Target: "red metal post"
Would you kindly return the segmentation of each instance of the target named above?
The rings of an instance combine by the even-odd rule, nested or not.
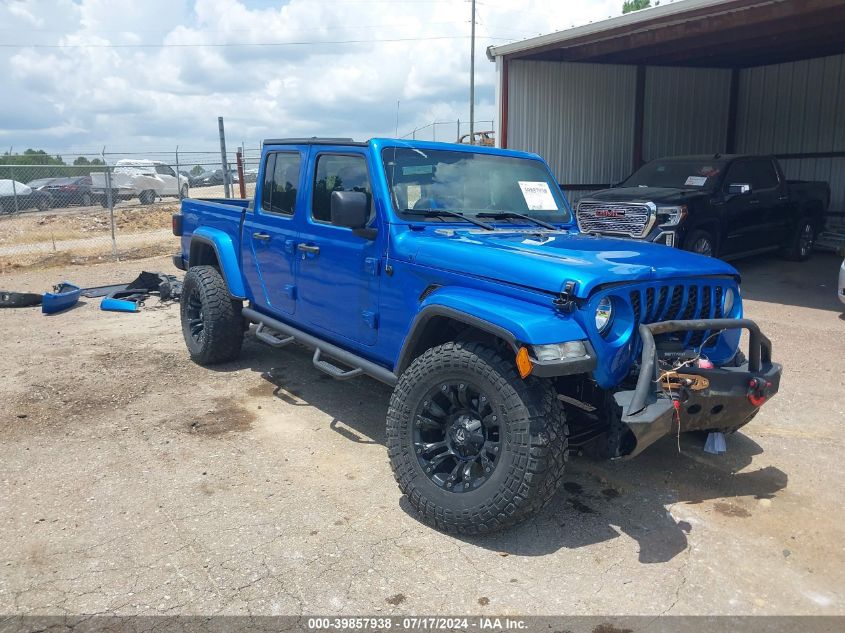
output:
[[[237,162],[237,166],[239,182],[239,188],[241,200],[246,198],[245,183],[243,161],[243,157],[239,148],[236,154]]]

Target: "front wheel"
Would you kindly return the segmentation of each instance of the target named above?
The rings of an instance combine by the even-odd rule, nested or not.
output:
[[[717,257],[717,247],[716,242],[713,236],[710,232],[703,230],[694,230],[686,238],[683,245],[683,250],[685,250],[711,257]]]
[[[244,335],[243,320],[241,314],[242,302],[230,298],[226,284],[219,271],[214,266],[196,266],[190,268],[185,277],[182,290],[180,311],[183,335],[192,360],[201,365],[209,365],[233,360],[239,356]]]
[[[181,189],[180,195],[180,199],[183,199],[188,198],[189,192],[188,185],[183,185]]]
[[[469,534],[490,532],[516,524],[541,510],[554,495],[563,473],[568,447],[568,433],[563,408],[551,386],[537,378],[520,379],[512,360],[506,360],[496,349],[479,342],[449,342],[426,351],[402,373],[392,395],[387,416],[387,446],[393,472],[400,488],[425,522],[443,531]]]

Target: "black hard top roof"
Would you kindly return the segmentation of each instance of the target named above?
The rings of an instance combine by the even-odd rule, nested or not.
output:
[[[337,145],[362,146],[366,146],[367,142],[359,142],[351,138],[337,137],[318,137],[266,139],[263,142],[264,145]]]

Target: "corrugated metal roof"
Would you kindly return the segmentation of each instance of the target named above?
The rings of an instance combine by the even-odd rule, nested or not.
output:
[[[488,47],[487,52],[488,57],[492,62],[495,57],[510,55],[552,45],[562,44],[587,36],[600,34],[604,32],[623,27],[631,27],[646,23],[658,18],[664,18],[674,16],[682,18],[684,13],[710,7],[726,6],[722,7],[725,11],[730,10],[737,0],[678,0],[678,1],[632,12],[615,17],[591,23],[577,27],[508,44]]]

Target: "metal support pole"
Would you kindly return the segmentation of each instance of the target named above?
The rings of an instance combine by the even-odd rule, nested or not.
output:
[[[19,213],[19,208],[16,187],[16,182],[14,176],[14,168],[10,166],[10,177],[12,184],[14,202],[15,212],[16,214]]]
[[[437,123],[435,122],[433,124],[432,122],[433,137],[432,139],[435,143],[436,141],[436,127]]]
[[[179,159],[178,147],[177,145],[175,154],[176,162],[176,178],[177,194],[180,201],[182,200],[182,194],[181,179]]]
[[[460,129],[461,126],[460,119],[457,119],[457,132],[456,143],[460,143],[461,138]]]
[[[471,5],[471,44],[470,67],[470,105],[469,124],[470,144],[474,146],[474,104],[475,82],[474,78],[475,64],[475,34],[476,12],[476,1],[472,0]]]
[[[109,166],[105,167],[106,190],[107,202],[110,218],[110,224],[112,248],[112,254],[115,259],[117,259],[116,237],[115,230],[114,204],[112,188],[112,175]]]
[[[226,152],[225,137],[223,117],[218,117],[218,123],[221,154],[221,160],[223,172],[224,190],[224,194],[225,198],[230,198],[231,196],[229,168],[228,167]]]

